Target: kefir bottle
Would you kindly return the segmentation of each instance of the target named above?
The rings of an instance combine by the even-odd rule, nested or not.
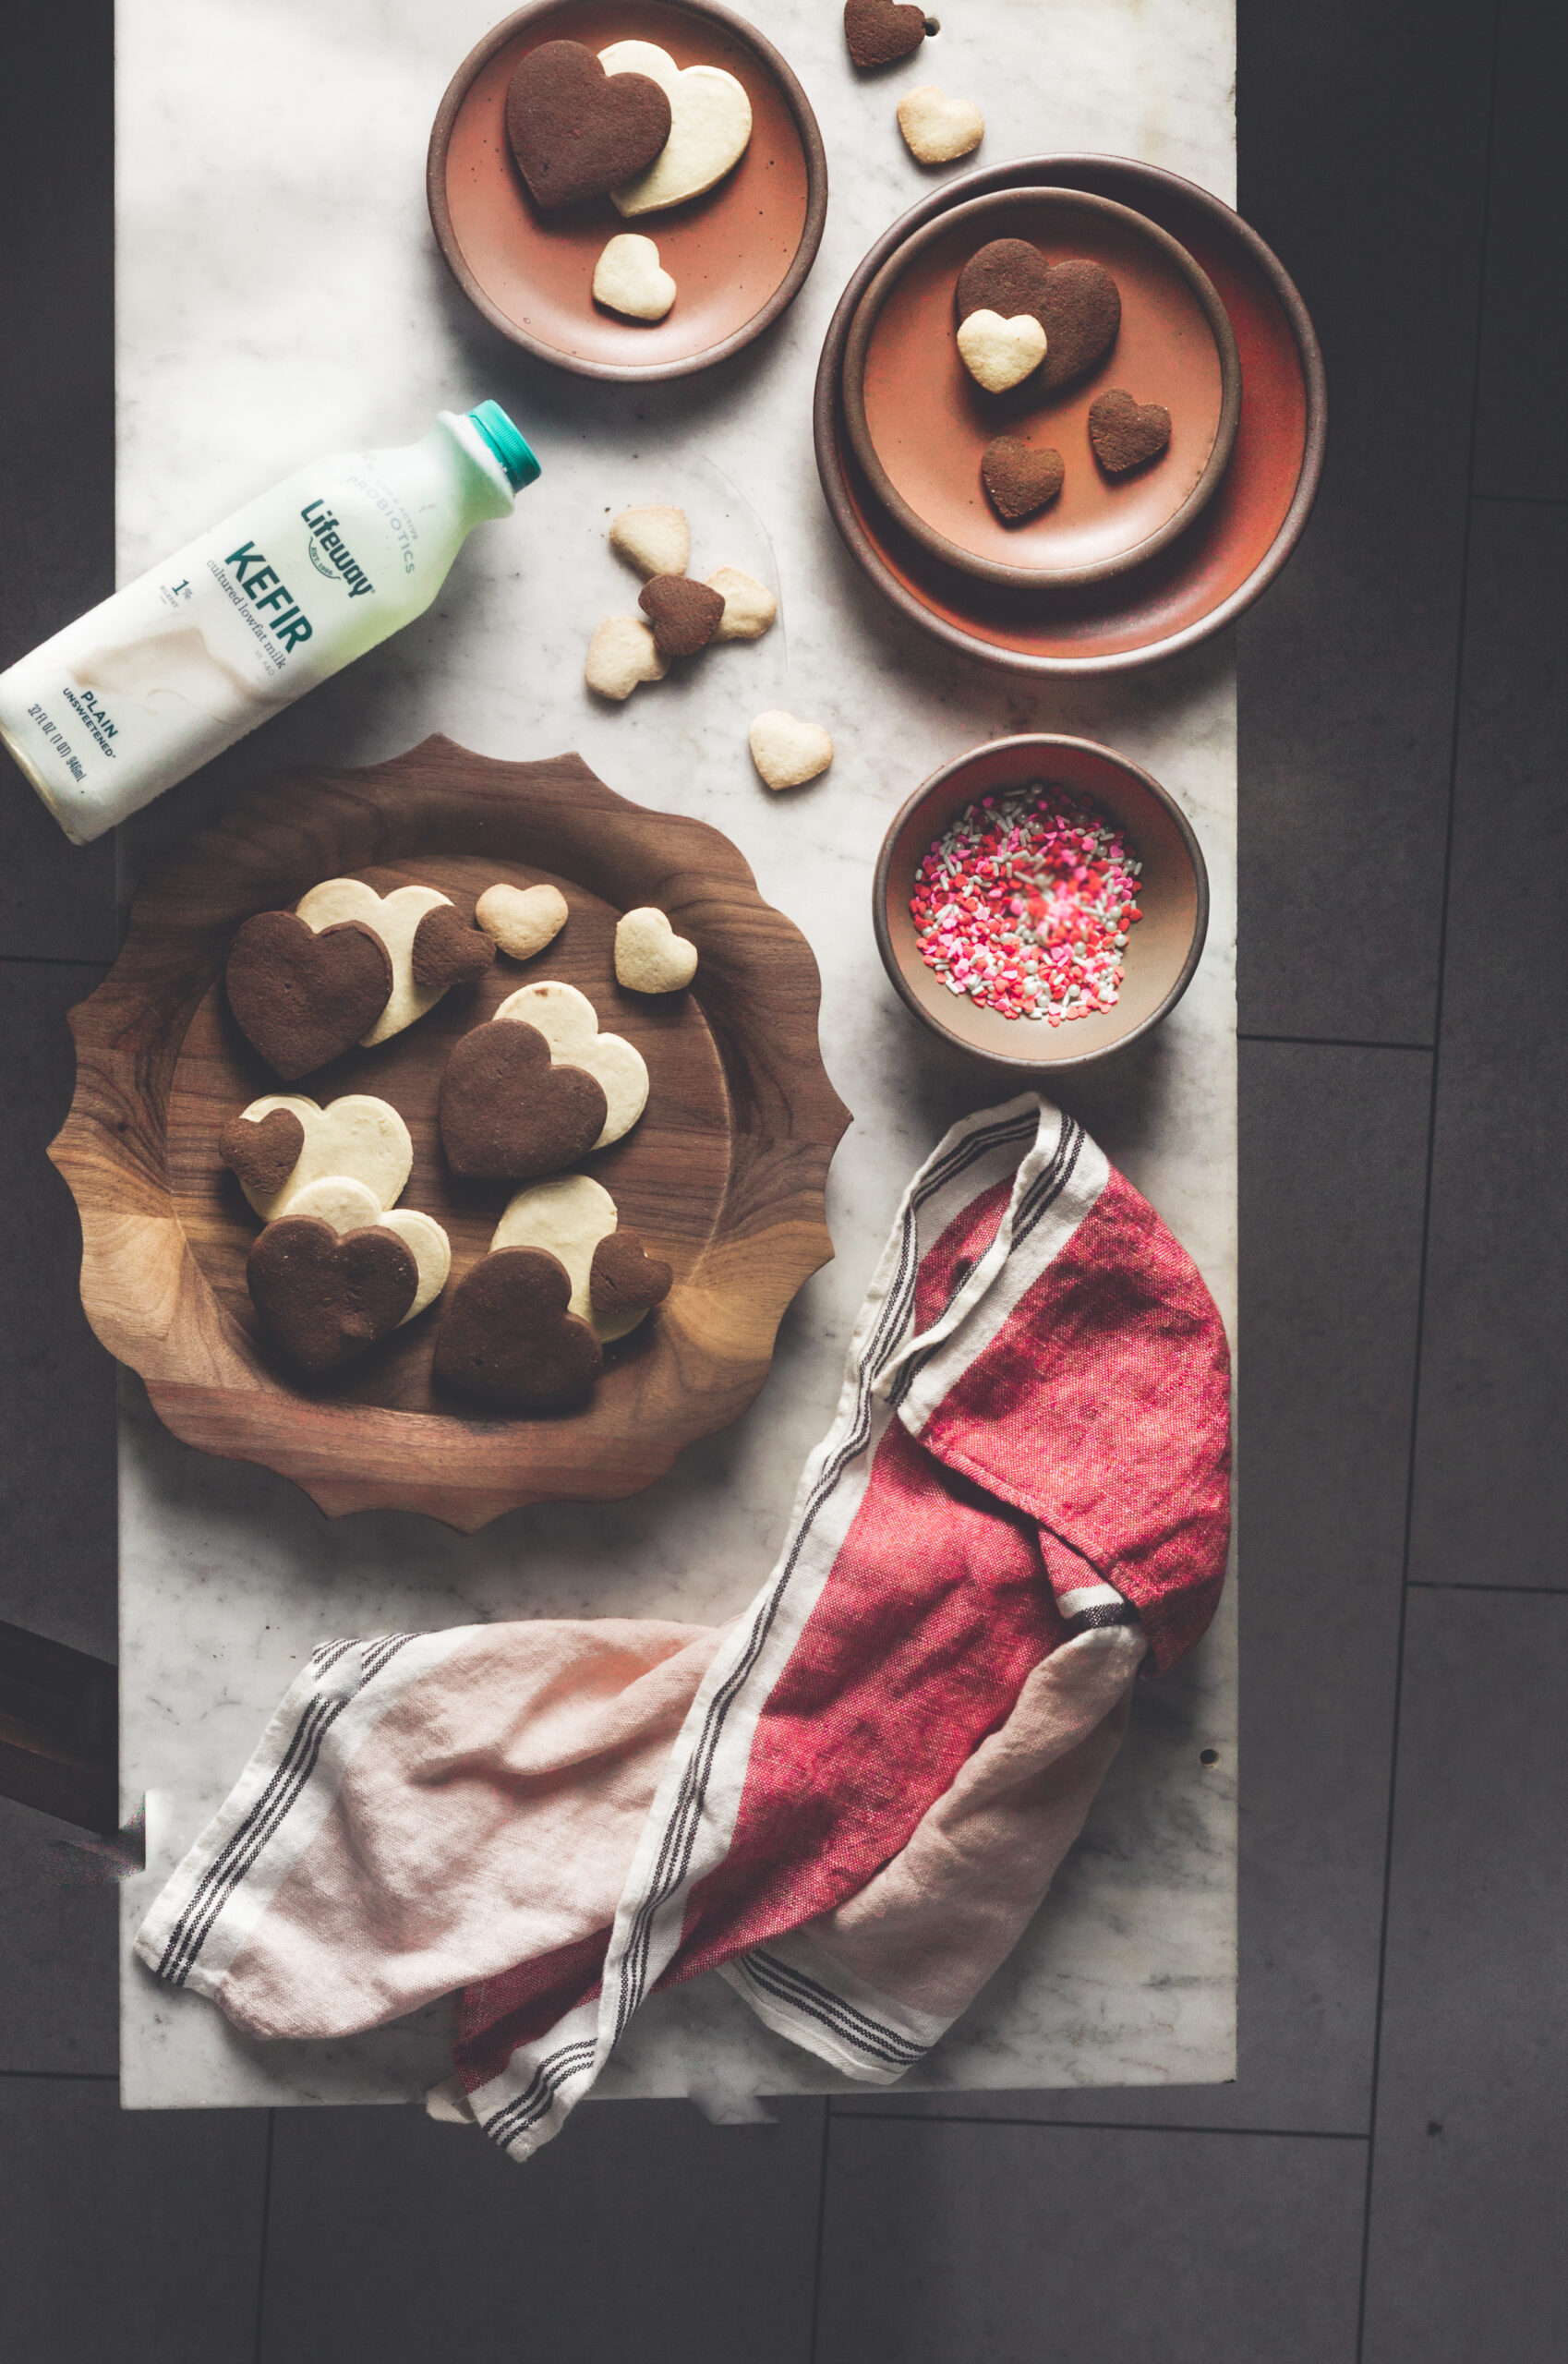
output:
[[[0,675],[0,737],[72,841],[86,844],[199,767],[273,714],[408,623],[428,608],[473,526],[511,513],[516,492],[536,480],[539,464],[505,411],[488,401],[464,415],[443,411],[421,440],[391,451],[339,454],[302,469],[108,598]]]

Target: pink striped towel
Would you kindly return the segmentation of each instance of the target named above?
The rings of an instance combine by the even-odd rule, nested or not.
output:
[[[1228,1358],[1220,1318],[1188,1256],[1076,1123],[1030,1093],[954,1127],[907,1191],[855,1329],[836,1420],[803,1470],[782,1556],[745,1614],[720,1630],[631,1620],[525,1622],[325,1645],[289,1690],[234,1792],[168,1882],[138,1938],[138,1952],[162,1980],[209,1995],[238,2025],[262,2036],[333,2036],[369,2027],[461,1989],[453,2092],[463,2111],[519,2160],[556,2133],[650,1990],[717,1969],[769,2026],[856,2079],[887,2083],[918,2063],[1005,1958],[1048,1889],[1121,1739],[1133,1675],[1168,1667],[1203,1634],[1221,1590],[1228,1529]]]

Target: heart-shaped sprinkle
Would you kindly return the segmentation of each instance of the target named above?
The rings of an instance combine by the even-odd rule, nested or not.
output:
[[[1030,240],[1010,237],[992,240],[977,250],[960,272],[955,291],[956,320],[960,322],[977,311],[989,310],[1006,319],[1027,313],[1041,319],[1048,271],[1045,257]]]
[[[897,61],[911,54],[926,38],[926,20],[922,7],[902,4],[902,0],[846,0],[843,21],[846,42],[852,63],[862,69],[874,68]]]
[[[667,660],[693,656],[713,641],[724,614],[724,596],[706,584],[686,577],[660,574],[647,581],[639,596],[639,605],[649,619],[658,654]]]
[[[508,957],[520,961],[530,959],[554,939],[565,923],[570,912],[566,899],[557,886],[542,883],[523,890],[505,883],[498,883],[480,896],[476,910],[476,922]]]
[[[749,144],[754,118],[744,85],[725,69],[702,64],[678,69],[673,58],[657,44],[630,39],[602,50],[599,59],[612,85],[627,73],[650,78],[664,90],[671,110],[670,134],[657,158],[648,167],[610,190],[611,201],[622,217],[634,217],[672,207],[706,192],[730,170]]]
[[[617,923],[613,956],[617,979],[621,987],[645,994],[661,994],[681,990],[690,983],[699,960],[695,945],[675,933],[666,913],[655,907],[642,907],[623,914]]]
[[[256,1121],[241,1114],[226,1121],[219,1135],[219,1152],[223,1162],[235,1175],[247,1193],[265,1200],[275,1197],[296,1167],[305,1144],[305,1129],[299,1116],[291,1110],[276,1106]]]
[[[1119,332],[1121,307],[1119,291],[1114,279],[1100,264],[1085,259],[1071,259],[1054,264],[1048,272],[1039,315],[1048,338],[1048,354],[1041,382],[1043,391],[1052,391],[1083,375],[1111,351]]]
[[[984,136],[984,123],[981,109],[971,101],[952,98],[935,83],[910,91],[899,103],[896,112],[900,132],[911,154],[922,163],[934,164],[955,160],[973,151]]]
[[[267,1226],[250,1248],[247,1269],[247,1285],[260,1322],[282,1352],[299,1368],[313,1374],[328,1370],[396,1329],[412,1306],[418,1285],[418,1268],[409,1247],[393,1233],[378,1226],[353,1230],[341,1238],[329,1223],[312,1218],[289,1216]]]
[[[1140,405],[1125,389],[1112,389],[1096,397],[1088,413],[1088,432],[1096,458],[1107,474],[1120,476],[1160,456],[1168,448],[1173,426],[1168,409],[1157,404]]]
[[[535,202],[547,211],[604,195],[653,163],[668,142],[671,127],[670,100],[658,82],[641,73],[609,74],[592,50],[576,42],[554,39],[523,56],[509,84],[506,113],[508,139]]]
[[[393,972],[391,959],[380,937],[359,922],[345,922],[317,932],[291,912],[276,911],[256,914],[236,931],[225,965],[225,986],[231,1010],[251,1044],[285,1081],[303,1076],[353,1048],[376,1022],[392,994]]]
[[[1035,514],[1060,493],[1066,473],[1061,453],[1052,447],[1037,448],[1018,437],[997,436],[987,447],[980,462],[983,488],[1001,518],[1013,523]]]
[[[413,938],[411,962],[414,980],[419,986],[447,988],[456,984],[476,983],[493,964],[495,947],[488,934],[464,921],[457,908],[449,902],[436,906],[421,917]]]
[[[1047,333],[1033,314],[1019,314],[1007,320],[986,308],[966,318],[958,328],[957,342],[960,356],[972,378],[988,392],[1001,393],[1023,381],[1038,368],[1047,352]]]
[[[439,1099],[439,1128],[449,1164],[456,1175],[472,1179],[525,1179],[569,1166],[594,1146],[606,1122],[608,1103],[602,1085],[584,1069],[551,1062],[549,1043],[537,1029],[509,1019],[495,1019],[472,1029],[455,1043],[443,1074]]]
[[[776,790],[802,785],[825,772],[833,760],[834,747],[830,733],[820,724],[802,722],[783,709],[771,709],[755,718],[749,730],[749,745],[755,766],[767,786]]]
[[[597,1314],[612,1319],[641,1312],[661,1303],[669,1292],[673,1278],[672,1267],[667,1262],[648,1258],[637,1235],[619,1229],[600,1240],[594,1254],[591,1271],[592,1304]]]
[[[603,248],[595,270],[591,292],[596,302],[625,318],[654,323],[665,319],[673,306],[678,288],[674,278],[661,267],[657,242],[642,235],[630,233],[614,235]]]
[[[432,1369],[437,1381],[469,1399],[500,1409],[531,1412],[567,1408],[586,1400],[603,1363],[602,1350],[589,1324],[569,1311],[572,1282],[558,1258],[535,1247],[494,1249],[474,1267],[446,1302],[436,1341]]]

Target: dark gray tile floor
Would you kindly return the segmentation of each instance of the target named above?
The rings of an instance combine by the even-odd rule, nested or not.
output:
[[[793,2105],[774,2129],[710,2129],[683,2105],[593,2105],[537,2166],[519,2175],[469,2138],[400,2111],[122,2117],[114,2107],[111,1904],[42,1818],[0,1812],[0,2353],[40,2364],[195,2356],[224,2364],[452,2354],[592,2364],[634,2343],[657,2359],[744,2352],[766,2364],[1097,2364],[1547,2362],[1568,2346],[1559,2212],[1568,1781],[1560,1703],[1568,1669],[1560,1405],[1567,1380],[1561,1227],[1568,1008],[1562,922],[1568,766],[1568,464],[1552,440],[1568,222],[1558,129],[1568,90],[1568,20],[1559,0],[1240,0],[1241,204],[1296,273],[1324,336],[1334,420],[1322,503],[1295,565],[1242,629],[1244,1797],[1241,2075],[1229,2090]],[[75,1240],[41,1152],[69,1079],[60,1017],[111,947],[108,859],[71,853],[15,787],[0,790],[0,1026],[10,1053],[0,1197],[16,1220],[0,1263],[0,1433],[6,1435],[0,1611],[106,1654],[113,1631],[109,1388],[74,1314]],[[19,0],[12,18],[97,114],[101,138],[67,164],[23,77],[0,77],[0,185],[18,261],[0,292],[0,528],[17,593],[0,617],[1,657],[78,608],[109,581],[107,0]],[[66,255],[85,291],[45,380],[25,360],[40,299]]]

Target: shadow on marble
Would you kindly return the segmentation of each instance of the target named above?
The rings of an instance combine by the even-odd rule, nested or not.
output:
[[[285,2112],[276,2118],[259,2364],[343,2364],[348,2358],[406,2364],[461,2355],[464,2364],[508,2364],[537,2356],[562,2364],[604,2364],[621,2355],[681,2358],[683,2364],[809,2364],[825,2104],[780,2102],[775,2124],[710,2127],[685,2103],[623,2105],[590,2101],[537,2159],[519,2168],[468,2129],[433,2123],[412,2109]]]
[[[1568,1680],[1568,1600],[1445,1590],[1412,1592],[1407,1621],[1369,2237],[1365,2364],[1465,2364],[1492,2356],[1541,2364],[1568,2353],[1568,2280],[1563,2276],[1562,2204],[1568,2158],[1562,2099],[1568,2058],[1559,2000],[1568,1981],[1568,1877],[1562,1844],[1563,1799],[1568,1795],[1568,1731],[1561,1707]]]
[[[0,1465],[0,1618],[112,1662],[115,1658],[115,1367],[89,1330],[79,1301],[80,1232],[69,1191],[43,1153],[70,1104],[76,1064],[66,1013],[98,983],[101,971],[88,967],[0,960],[0,1089],[7,1116],[0,1134],[0,1200],[6,1216],[0,1253],[0,1425],[6,1441]]]
[[[828,2153],[816,2364],[1039,2364],[1045,2358],[1080,2364],[1354,2364],[1366,2153],[1360,2141],[879,2121],[833,2117]]]
[[[1478,313],[1494,7],[1459,0],[1366,8],[1362,0],[1331,0],[1309,10],[1249,6],[1238,13],[1239,205],[1297,280],[1325,349],[1330,419],[1327,465],[1315,515],[1289,568],[1240,627],[1239,756],[1243,779],[1240,1020],[1243,1032],[1419,1043],[1432,1040],[1472,416],[1472,354]]]
[[[1568,183],[1562,163],[1562,126],[1568,110],[1568,17],[1556,0],[1502,0],[1478,409],[1475,488],[1478,494],[1508,499],[1568,501],[1568,454],[1557,438],[1530,431],[1533,423],[1555,414],[1568,366],[1568,325],[1561,306],[1538,300],[1542,286],[1562,284],[1568,271]]]
[[[1568,1390],[1568,1270],[1562,1252],[1562,1179],[1568,1141],[1568,947],[1559,917],[1568,888],[1568,835],[1562,787],[1568,758],[1568,689],[1561,656],[1568,632],[1568,509],[1478,503],[1473,541],[1434,1154],[1411,1568],[1417,1581],[1558,1587],[1567,1586],[1568,1464],[1562,1450],[1562,1404]],[[1511,875],[1528,880],[1532,941],[1525,959],[1498,958],[1499,890]]]
[[[72,2080],[0,2078],[0,2153],[5,2159],[5,2206],[0,2211],[0,2353],[20,2364],[247,2364],[253,2354],[262,2232],[268,2122],[260,2114],[213,2112],[125,2116],[112,2084]]]

